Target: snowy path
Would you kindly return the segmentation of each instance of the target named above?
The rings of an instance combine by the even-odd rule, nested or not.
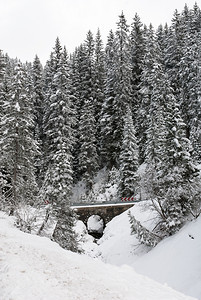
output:
[[[161,285],[145,277],[134,272],[132,268],[126,266],[122,267],[112,266],[90,258],[83,255],[78,255],[62,249],[56,244],[44,238],[23,233],[12,226],[13,220],[0,213],[0,300],[101,300],[153,300],[187,300],[194,299],[183,295],[167,287]]]

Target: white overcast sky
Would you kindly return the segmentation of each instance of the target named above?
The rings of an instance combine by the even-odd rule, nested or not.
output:
[[[130,26],[135,13],[138,13],[142,22],[148,25],[151,22],[156,27],[160,24],[170,23],[174,10],[177,9],[180,13],[183,9],[186,2],[191,9],[196,0],[0,0],[0,48],[11,57],[17,57],[23,61],[33,61],[36,53],[44,64],[47,59],[54,46],[55,39],[58,35],[62,45],[65,45],[69,53],[73,51],[75,47],[84,41],[89,28],[95,35],[99,26],[104,42],[111,28],[116,30],[116,23],[122,9]],[[201,0],[197,0],[199,7],[201,7]]]

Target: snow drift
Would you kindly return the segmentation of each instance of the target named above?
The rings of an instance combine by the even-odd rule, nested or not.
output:
[[[195,297],[200,300],[201,300],[201,237],[200,233],[201,223],[201,215],[198,219],[188,223],[176,234],[167,238],[161,242],[154,248],[150,251],[146,246],[140,245],[135,235],[131,235],[128,213],[124,212],[123,214],[114,218],[107,226],[103,236],[99,241],[99,246],[97,250],[101,253],[102,259],[105,262],[120,266],[126,264],[133,267],[135,271],[155,280],[163,284],[167,284],[173,288],[185,294]],[[150,230],[155,226],[154,212],[150,210],[148,205],[145,202],[136,204],[131,210],[131,212],[144,226]]]
[[[184,300],[188,300],[192,299],[154,281],[136,273],[131,267],[125,266],[119,267],[110,265],[94,259],[85,256],[72,253],[61,248],[56,244],[44,237],[39,237],[21,232],[13,226],[13,218],[6,216],[0,212],[0,271],[0,300],[53,300],[112,300],[139,300],[143,299],[150,300]]]

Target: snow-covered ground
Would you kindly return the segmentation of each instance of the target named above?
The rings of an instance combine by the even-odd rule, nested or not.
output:
[[[155,282],[142,275],[138,275],[130,266],[115,266],[101,262],[100,260],[90,258],[84,255],[78,255],[62,249],[55,243],[46,238],[28,234],[21,232],[13,226],[13,218],[7,217],[4,213],[0,213],[0,300],[79,300],[136,300],[177,300],[181,299],[189,300],[193,298],[181,294],[168,287]]]
[[[93,256],[98,256],[105,262],[119,266],[124,265],[129,265],[136,271],[163,284],[165,284],[187,295],[193,296],[201,300],[201,215],[198,219],[187,224],[175,235],[166,239],[158,244],[151,252],[146,246],[140,245],[135,236],[130,236],[130,226],[127,211],[122,214],[114,218],[107,226],[103,236],[98,242],[99,246],[93,247],[90,253],[91,239],[85,246],[86,252]],[[147,228],[152,229],[155,225],[153,212],[147,206],[144,201],[143,203],[138,203],[131,209],[131,213]]]

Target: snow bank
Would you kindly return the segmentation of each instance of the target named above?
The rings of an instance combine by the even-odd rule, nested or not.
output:
[[[131,265],[134,260],[138,259],[138,255],[146,253],[151,249],[146,246],[140,245],[139,246],[139,242],[133,234],[131,237],[131,232],[128,214],[128,211],[126,211],[120,215],[116,217],[110,222],[106,226],[103,237],[99,240],[98,245],[99,243],[98,251],[101,252],[102,260],[107,263],[118,265],[126,264]],[[136,203],[130,210],[133,215],[146,227],[149,229],[153,228],[155,226],[155,222],[153,211],[147,208],[147,202]]]
[[[150,251],[146,246],[140,245],[135,235],[130,236],[130,226],[127,211],[122,214],[114,218],[107,226],[103,236],[99,241],[99,246],[97,250],[101,252],[102,260],[105,262],[120,265],[126,264],[133,267],[137,272],[147,276],[163,284],[166,283],[173,288],[185,294],[195,297],[200,300],[201,300],[201,236],[200,232],[201,224],[201,216],[196,220],[191,222],[182,228],[178,233],[171,237],[167,238]],[[155,225],[154,213],[148,207],[144,207],[144,203],[138,203],[131,209],[131,213],[146,227],[151,230]]]
[[[201,216],[197,220],[193,221],[181,229],[178,233],[173,236],[168,238],[157,245],[154,249],[134,263],[133,264],[135,270],[161,283],[166,283],[175,289],[184,293],[201,299],[201,230]]]
[[[63,300],[118,300],[146,300],[172,300],[188,300],[192,299],[154,281],[136,273],[131,267],[125,266],[119,267],[107,265],[100,261],[92,259],[83,255],[74,254],[68,251],[61,249],[57,244],[52,242],[46,238],[30,235],[22,232],[13,227],[13,219],[0,212],[0,275],[0,300]]]

